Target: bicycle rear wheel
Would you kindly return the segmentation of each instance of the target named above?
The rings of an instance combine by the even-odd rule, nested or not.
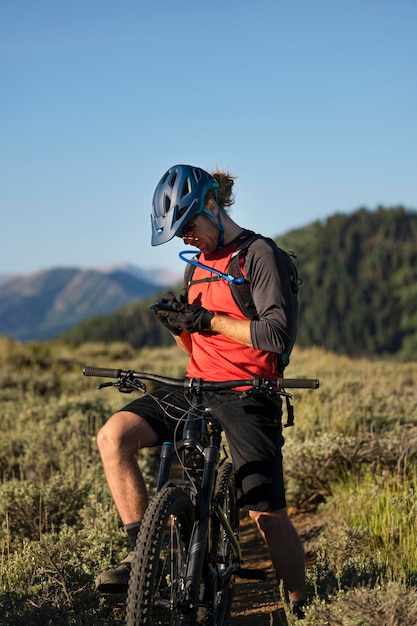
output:
[[[180,618],[178,607],[180,602],[189,545],[195,518],[194,508],[187,494],[178,487],[172,486],[163,489],[152,499],[142,523],[136,546],[129,583],[126,610],[126,626],[173,626],[179,623]]]

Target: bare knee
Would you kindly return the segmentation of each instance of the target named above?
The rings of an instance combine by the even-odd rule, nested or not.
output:
[[[142,448],[151,446],[157,444],[157,439],[156,435],[147,422],[137,415],[127,411],[122,411],[113,415],[99,431],[97,435],[97,444],[102,457],[131,454],[135,454]]]
[[[127,427],[124,423],[123,416],[121,413],[115,413],[103,426],[99,431],[97,435],[97,442],[98,448],[102,457],[109,455],[114,455],[121,451],[126,447],[127,441],[126,433],[127,431]],[[129,445],[132,446],[132,440]]]
[[[284,528],[288,525],[291,525],[287,510],[286,508],[269,512],[255,511],[249,510],[249,515],[256,523],[260,531],[264,534],[268,534],[269,531],[273,531],[279,528]]]

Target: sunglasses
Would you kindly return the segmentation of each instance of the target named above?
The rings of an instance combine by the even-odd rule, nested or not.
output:
[[[194,236],[195,228],[196,228],[194,219],[191,221],[187,222],[176,234],[176,236],[183,239],[186,238],[191,238]]]

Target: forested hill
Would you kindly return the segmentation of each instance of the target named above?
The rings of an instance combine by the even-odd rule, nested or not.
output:
[[[279,239],[280,246],[293,249],[297,255],[297,265],[303,282],[300,288],[300,318],[298,344],[303,347],[314,345],[352,356],[394,354],[407,358],[415,359],[417,354],[417,213],[398,207],[389,209],[380,208],[375,211],[361,209],[349,215],[336,214],[323,222],[316,222],[304,228],[292,232]]]
[[[381,208],[375,211],[360,209],[350,214],[336,214],[324,221],[318,221],[277,238],[277,243],[286,250],[294,250],[299,275],[302,280],[299,291],[300,316],[299,321],[298,346],[305,347],[316,345],[335,352],[352,356],[397,354],[401,358],[415,360],[417,352],[417,213],[401,207]],[[148,311],[149,302],[142,302],[118,311],[115,315],[94,318],[68,331],[63,337],[77,344],[89,340],[113,341],[118,340],[128,341],[135,346],[158,345],[172,341],[167,332],[157,324],[153,314]]]

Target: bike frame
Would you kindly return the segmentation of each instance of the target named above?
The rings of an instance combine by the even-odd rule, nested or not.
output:
[[[161,490],[164,486],[177,485],[194,494],[196,510],[198,514],[189,549],[189,558],[184,582],[183,597],[180,608],[185,617],[197,609],[200,582],[206,557],[210,529],[212,498],[217,470],[219,464],[222,432],[220,425],[215,422],[211,422],[212,430],[211,434],[207,432],[207,418],[204,414],[204,407],[198,405],[198,396],[193,394],[183,430],[183,439],[175,443],[171,442],[164,443],[161,448],[160,465],[157,487],[157,491]],[[192,479],[182,480],[169,478],[174,452],[179,453],[185,450],[197,450],[202,456],[204,461],[202,478],[200,483],[195,483]],[[224,585],[241,565],[241,550],[237,539],[220,504],[216,501],[214,512],[234,549],[235,555],[234,563],[225,570],[222,574],[220,583]]]

